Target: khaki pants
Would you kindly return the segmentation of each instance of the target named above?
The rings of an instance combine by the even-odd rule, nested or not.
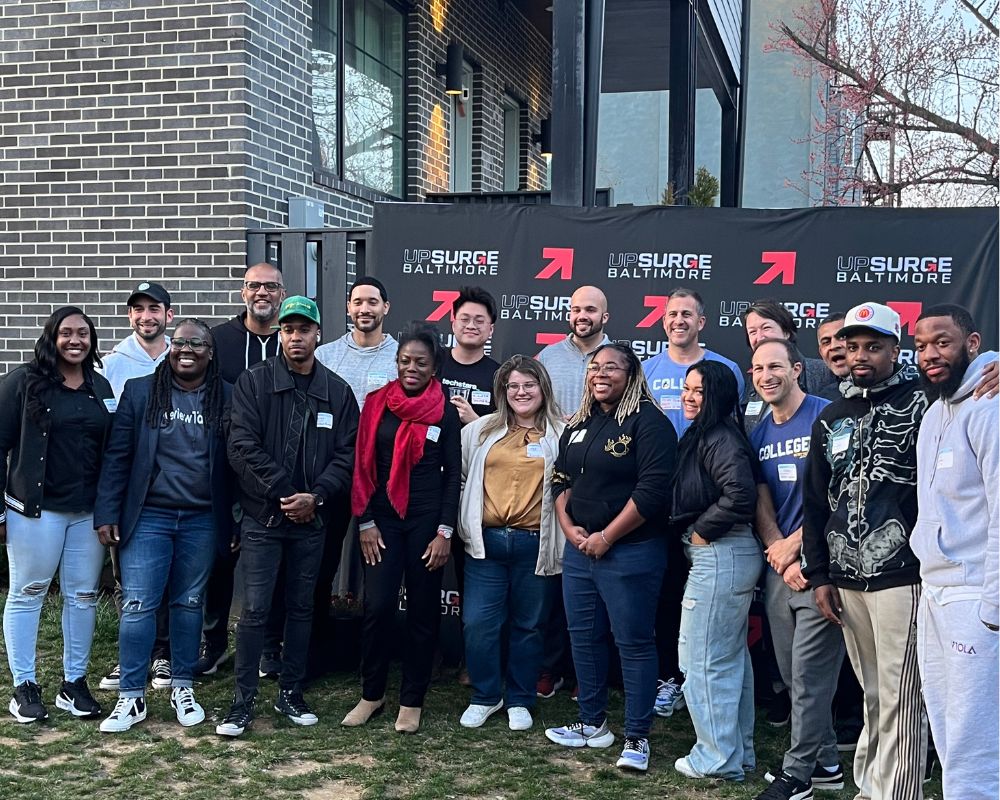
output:
[[[865,727],[859,740],[854,763],[854,780],[860,790],[854,800],[921,800],[927,748],[927,725],[918,673],[916,623],[920,593],[918,584],[868,592],[841,589],[846,650],[864,692]]]

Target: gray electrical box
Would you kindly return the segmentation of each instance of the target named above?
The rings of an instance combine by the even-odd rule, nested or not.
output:
[[[287,201],[288,205],[288,228],[293,229],[306,229],[316,230],[324,228],[324,203],[305,197],[289,197]]]

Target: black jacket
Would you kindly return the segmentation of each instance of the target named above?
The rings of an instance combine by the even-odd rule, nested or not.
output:
[[[682,455],[673,487],[673,513],[671,521],[673,530],[681,532],[690,527],[706,540],[713,541],[725,535],[735,526],[752,522],[756,506],[755,458],[745,437],[733,421],[727,420],[704,433],[696,445]]]
[[[571,489],[567,512],[573,521],[592,534],[602,530],[620,514],[629,499],[633,500],[645,522],[618,541],[616,545],[642,541],[666,533],[669,508],[669,495],[667,490],[673,478],[678,438],[672,424],[651,402],[642,401],[638,410],[619,424],[613,413],[606,414],[595,404],[593,414],[583,422],[566,428],[561,436],[559,452],[551,478],[554,497]]]
[[[228,449],[229,460],[238,478],[239,500],[244,511],[265,527],[278,527],[287,521],[280,509],[280,499],[301,492],[312,492],[324,498],[318,514],[325,524],[329,505],[326,501],[344,500],[349,497],[359,416],[358,404],[348,384],[317,361],[307,393],[308,411],[303,429],[305,486],[296,487],[282,465],[290,418],[294,405],[295,383],[281,354],[254,365],[240,375],[234,388]]]
[[[277,331],[266,337],[261,337],[249,331],[245,324],[247,312],[243,312],[224,323],[214,326],[211,330],[214,343],[215,357],[218,361],[220,374],[225,381],[233,385],[240,375],[248,368],[278,354],[280,347],[279,335]]]
[[[146,423],[145,413],[155,378],[152,374],[127,381],[116,412],[101,471],[94,511],[94,529],[104,525],[119,525],[120,546],[125,544],[133,533],[154,476],[159,430]],[[234,528],[233,510],[234,478],[227,460],[224,429],[220,428],[209,440],[210,477],[213,515],[215,523],[217,551],[223,554],[228,553]],[[223,383],[225,405],[230,403],[232,386]]]
[[[51,422],[46,416],[38,424],[27,416],[25,398],[25,386],[28,376],[28,365],[22,365],[0,380],[0,489],[4,494],[4,508],[0,508],[0,521],[5,520],[5,506],[30,517],[37,518],[41,516],[49,429]],[[95,396],[110,419],[109,405],[114,408],[114,394],[108,381],[97,372],[87,374],[86,379],[93,388]],[[96,483],[98,478],[96,474],[92,477]]]
[[[919,583],[919,563],[907,543],[917,517],[916,466],[916,447],[919,425],[929,404],[918,383],[900,368],[889,379],[871,389],[861,389],[848,382],[842,385],[846,396],[826,407],[813,425],[804,486],[803,573],[815,587],[830,584],[849,589],[868,591]]]

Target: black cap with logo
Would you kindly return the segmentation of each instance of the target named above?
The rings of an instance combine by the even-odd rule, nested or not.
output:
[[[126,305],[131,306],[138,297],[143,296],[147,297],[167,307],[171,307],[171,298],[169,292],[162,286],[156,283],[148,282],[145,281],[138,284],[128,298]]]

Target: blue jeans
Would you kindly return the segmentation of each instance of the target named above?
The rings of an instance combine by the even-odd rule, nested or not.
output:
[[[131,537],[119,549],[123,589],[122,617],[119,634],[121,675],[120,695],[130,697],[144,696],[149,661],[156,634],[156,613],[168,588],[172,687],[190,687],[199,650],[205,587],[215,556],[215,525],[213,512],[143,507]]]
[[[36,682],[36,646],[41,609],[52,579],[58,568],[63,599],[62,619],[64,678],[70,682],[86,675],[95,627],[99,579],[104,559],[104,548],[97,538],[91,513],[68,513],[43,510],[39,518],[32,518],[7,510],[7,548],[10,588],[3,615],[3,629],[9,664],[15,685],[28,681]]]
[[[692,545],[687,537],[685,550],[691,567],[683,598],[679,642],[679,663],[684,676],[683,693],[698,740],[688,756],[691,766],[701,774],[735,780],[743,780],[744,768],[756,767],[753,743],[753,674],[747,642],[748,614],[754,588],[764,563],[760,546],[747,526],[740,526],[725,536],[706,545]]]
[[[532,708],[536,698],[536,685],[543,652],[542,624],[547,617],[550,593],[547,589],[553,578],[535,575],[539,546],[539,532],[510,528],[484,528],[485,559],[466,557],[465,562],[464,629],[466,662],[473,688],[471,703],[492,706],[503,697],[506,706]],[[505,691],[501,663],[501,632],[506,624],[508,628],[508,653]]]
[[[585,724],[600,725],[605,719],[608,694],[609,633],[613,633],[620,657],[625,694],[625,736],[645,738],[649,735],[657,688],[658,661],[654,633],[656,607],[667,559],[666,542],[662,537],[636,543],[618,542],[600,559],[592,559],[570,546],[565,548],[563,570],[563,596],[578,681],[580,718]]]

